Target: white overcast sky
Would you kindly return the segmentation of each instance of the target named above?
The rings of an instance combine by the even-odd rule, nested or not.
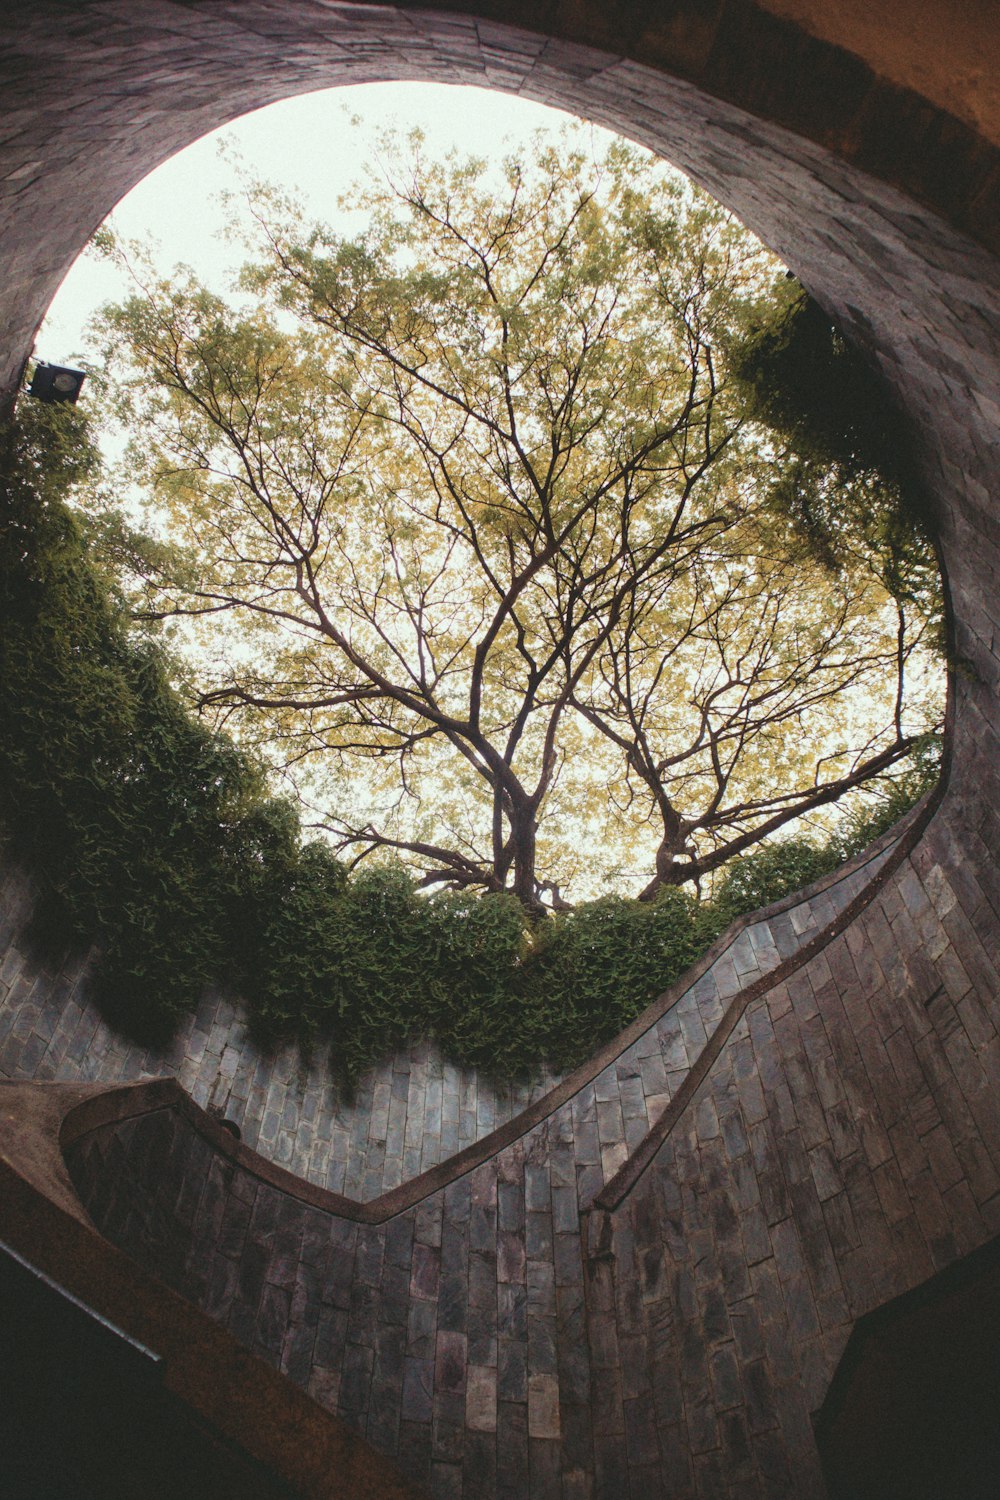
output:
[[[443,152],[452,147],[486,157],[503,154],[545,126],[556,128],[569,117],[561,112],[502,93],[475,88],[411,83],[383,83],[336,89],[300,96],[252,113],[195,143],[155,170],[121,201],[111,219],[125,238],[149,238],[158,243],[157,263],[165,272],[178,262],[193,265],[204,279],[222,291],[228,273],[246,257],[241,247],[225,245],[220,238],[226,216],[218,195],[233,184],[233,173],[218,154],[220,140],[234,146],[253,175],[298,190],[312,216],[336,222],[338,197],[355,180],[379,133],[389,125],[425,130],[429,152]],[[127,289],[109,265],[85,253],[66,276],[36,341],[36,355],[53,363],[71,363],[88,355],[85,326],[100,303],[121,297]]]

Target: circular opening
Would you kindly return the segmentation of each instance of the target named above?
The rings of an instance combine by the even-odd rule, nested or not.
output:
[[[205,598],[198,607],[198,626],[184,635],[179,619],[195,605],[174,593],[163,601],[166,611],[176,611],[172,625],[175,640],[190,647],[189,665],[200,678],[202,698],[211,700],[216,721],[266,739],[275,761],[351,860],[388,849],[423,843],[446,849],[454,862],[427,862],[420,872],[430,884],[465,884],[486,889],[510,887],[506,875],[490,871],[491,856],[484,851],[483,815],[468,787],[459,788],[450,808],[437,805],[431,789],[449,779],[449,763],[458,752],[485,779],[494,813],[512,837],[513,796],[532,800],[531,817],[521,816],[546,868],[533,880],[554,901],[588,899],[613,888],[631,896],[661,884],[712,877],[730,843],[756,842],[751,835],[768,823],[768,832],[788,831],[787,811],[798,804],[821,834],[830,832],[825,820],[835,799],[817,800],[818,793],[848,780],[886,749],[889,722],[897,708],[904,677],[915,701],[922,695],[926,701],[914,712],[898,713],[892,737],[911,741],[929,733],[938,714],[918,640],[904,617],[907,607],[916,613],[913,630],[927,638],[926,599],[914,600],[914,592],[927,592],[927,579],[897,581],[893,619],[880,622],[880,642],[875,642],[869,627],[878,610],[889,605],[888,575],[899,564],[897,536],[861,535],[857,526],[857,510],[875,501],[861,499],[869,470],[864,469],[859,479],[849,465],[863,466],[872,462],[866,450],[857,458],[858,445],[878,448],[881,460],[898,439],[888,408],[859,435],[859,414],[867,416],[867,403],[878,408],[880,394],[862,367],[849,365],[823,314],[814,311],[795,322],[793,361],[758,360],[750,375],[765,392],[756,412],[746,402],[747,384],[735,404],[743,404],[737,418],[705,394],[706,381],[730,379],[731,344],[771,324],[774,344],[790,343],[785,317],[804,300],[799,287],[781,284],[781,269],[723,216],[680,186],[681,179],[657,171],[642,153],[633,153],[625,170],[608,153],[628,151],[623,142],[611,148],[613,138],[602,132],[555,142],[555,148],[578,153],[575,168],[581,199],[592,194],[598,212],[616,217],[619,241],[629,241],[618,267],[604,275],[594,311],[611,319],[611,301],[629,304],[599,346],[584,347],[590,331],[580,332],[568,356],[575,364],[573,379],[583,387],[562,427],[551,424],[546,439],[567,467],[611,440],[627,448],[648,411],[683,398],[683,380],[691,378],[696,416],[660,419],[657,440],[661,443],[649,463],[621,463],[617,473],[591,473],[582,482],[608,487],[604,511],[631,506],[629,518],[619,517],[620,549],[632,547],[632,572],[661,565],[669,585],[632,582],[621,568],[614,579],[622,600],[638,604],[647,621],[622,644],[600,651],[595,669],[604,680],[604,690],[587,685],[570,704],[546,720],[540,701],[554,680],[550,663],[538,681],[522,685],[521,702],[497,678],[476,691],[504,699],[503,709],[496,709],[482,743],[462,741],[458,748],[437,723],[406,705],[412,723],[374,726],[365,722],[361,700],[354,702],[343,734],[338,737],[337,715],[323,708],[299,710],[300,717],[289,730],[286,705],[240,702],[238,695],[252,676],[269,676],[270,684],[257,698],[296,699],[288,684],[281,688],[279,658],[294,648],[292,641],[315,626],[301,614],[293,621],[292,632],[258,644],[262,657],[242,675],[236,663],[249,662],[248,628],[262,602],[232,595],[233,610],[210,609]],[[336,204],[337,192],[357,174],[355,166],[341,168],[331,190],[326,151],[308,163],[297,153],[293,170],[308,181],[307,206],[294,228],[279,223],[286,208],[261,194],[248,172],[240,180],[231,162],[217,163],[218,140],[204,140],[188,154],[191,160],[176,159],[164,173],[146,182],[125,225],[134,225],[155,204],[161,229],[173,222],[183,227],[167,250],[145,264],[120,244],[114,269],[118,271],[117,292],[108,262],[89,259],[86,270],[105,293],[122,299],[138,292],[161,317],[193,317],[193,295],[211,294],[228,318],[269,318],[271,333],[283,339],[281,358],[297,360],[295,379],[310,382],[316,401],[331,396],[330,371],[321,362],[339,357],[338,347],[328,338],[325,351],[312,351],[310,362],[301,351],[323,325],[323,309],[291,305],[296,284],[303,297],[313,294],[289,273],[285,285],[235,293],[230,284],[240,259],[248,256],[260,264],[273,245],[266,237],[289,233],[304,241],[317,214],[333,215],[338,256],[372,232],[359,205],[352,212]],[[521,454],[506,477],[486,473],[496,455],[465,443],[460,476],[450,461],[432,457],[432,444],[413,443],[393,453],[409,477],[401,487],[451,485],[454,495],[464,483],[471,495],[470,469],[479,463],[491,495],[474,497],[475,515],[461,509],[469,497],[457,497],[455,515],[467,533],[453,575],[444,571],[399,581],[396,592],[380,601],[385,615],[369,610],[361,598],[372,580],[358,582],[349,605],[359,629],[371,632],[376,645],[389,639],[403,653],[429,650],[431,637],[452,605],[455,581],[474,577],[488,593],[495,560],[483,553],[487,527],[501,525],[505,505],[523,506],[517,486],[530,488],[539,481],[535,469]],[[483,143],[495,141],[498,97],[474,90],[413,90],[402,93],[411,103],[413,119],[427,119],[429,99],[440,113],[431,117],[430,136],[415,151],[397,141],[395,161],[376,167],[367,212],[396,212],[400,234],[407,216],[420,215],[411,192],[409,201],[403,180],[407,173],[424,174],[420,190],[454,193],[459,185],[460,167],[444,169],[450,184],[434,181],[438,160],[450,149],[484,154]],[[117,493],[129,496],[129,480],[157,443],[140,435],[143,422],[174,421],[171,451],[161,447],[160,474],[148,465],[140,497],[158,494],[157,511],[141,515],[160,536],[201,548],[220,546],[215,515],[203,518],[196,538],[190,517],[178,517],[174,482],[187,461],[176,445],[183,445],[182,418],[177,409],[168,417],[127,390],[145,383],[148,398],[150,364],[163,354],[132,341],[124,323],[105,333],[106,358],[121,354],[123,346],[134,350],[132,363],[113,365],[120,409],[130,404],[132,431],[118,431],[119,442],[131,437],[134,445],[125,469],[115,475]],[[727,483],[769,493],[772,510],[783,512],[779,529],[759,530],[752,542],[739,532],[731,548],[711,548],[707,533],[691,566],[678,567],[670,556],[656,564],[621,528],[645,525],[648,532],[677,524],[666,495],[687,486],[690,493],[681,498],[681,516],[694,510],[693,524],[702,528],[713,505],[737,507],[741,502],[716,484],[712,497],[698,509],[698,478],[692,479],[692,463],[675,459],[680,443],[695,447],[698,437],[711,447],[708,468],[727,463],[732,472]],[[385,547],[388,529],[399,520],[383,496],[367,507],[359,501],[360,492],[386,488],[386,475],[376,475],[367,454],[350,474],[345,474],[340,494],[314,500],[303,493],[285,494],[278,502],[304,514],[311,504],[318,507],[312,520],[326,528],[325,547],[339,525],[346,530],[340,546],[342,569],[364,554],[375,537],[382,561],[415,571],[413,549],[406,556]],[[243,134],[249,150],[271,152],[264,165],[277,168],[282,158],[281,144],[348,136],[351,110],[374,95],[379,107],[368,104],[367,143],[383,127],[385,89],[356,91],[335,113],[324,96],[298,99],[249,119]],[[577,443],[570,434],[571,423],[580,423],[588,393],[603,400],[599,380],[589,373],[624,330],[630,328],[632,362],[620,361],[616,376],[634,387],[618,393],[615,438],[609,437],[613,422],[595,423],[591,441]],[[545,586],[530,597],[509,598],[510,624],[520,629],[524,610],[550,616],[535,630],[536,639],[518,648],[528,673],[531,654],[537,659],[546,630],[554,638],[556,614],[568,623],[568,606],[546,603],[545,588],[569,588],[568,571],[581,566],[561,556],[562,570],[544,568]],[[207,438],[215,446],[184,471],[200,475],[201,501],[209,510],[223,499],[225,484],[209,495],[211,464],[218,458],[228,476],[228,483],[239,485],[238,469],[247,457],[238,451],[241,435],[213,418]],[[213,204],[217,224],[226,221],[237,239],[269,216],[256,244],[233,245],[200,253],[187,227],[191,222],[203,223],[213,196],[202,180],[208,173],[217,188],[239,181],[223,209]],[[478,206],[470,199],[461,209],[476,229],[490,233],[484,194],[497,193],[497,202],[514,204],[528,189],[503,180],[499,149],[493,151],[493,165],[477,176]],[[461,223],[420,237],[408,222],[409,245],[403,252],[391,249],[387,237],[381,247],[386,266],[393,254],[397,271],[407,256],[421,255],[432,270],[435,255],[447,258],[465,229]],[[538,326],[522,341],[528,359],[550,361],[544,378],[551,381],[559,356],[544,343],[572,338],[572,316],[558,328],[542,326],[546,314],[542,298],[526,308]],[[576,189],[564,172],[558,179],[566,201],[551,214],[547,233],[565,234],[573,255],[593,254],[598,239],[570,227]],[[537,183],[548,172],[556,184],[555,163],[532,162],[531,131],[539,127],[548,114],[537,107],[522,108],[526,118],[505,153],[526,163]],[[448,516],[433,519],[412,492],[402,503],[408,525],[417,524],[423,550],[432,550],[447,533]],[[268,422],[283,421],[289,455],[293,443],[287,441],[295,424],[304,421],[289,403],[298,396],[271,383]],[[369,400],[385,399],[391,351],[367,349]],[[846,573],[845,559],[860,548],[879,560],[867,578],[854,577],[847,591],[825,586]],[[538,413],[538,391],[532,389],[530,376],[513,393],[522,423],[544,424],[552,414]],[[550,262],[549,280],[559,276],[568,289],[567,302],[594,283],[586,267],[567,276],[565,263]],[[428,629],[413,628],[411,641],[397,624],[410,606],[414,589],[423,590]],[[438,391],[420,416],[437,420],[467,394],[455,383]],[[639,225],[632,185],[624,183],[625,172],[641,173],[646,192],[660,194],[656,208],[650,202],[643,209],[649,222]],[[655,335],[645,352],[635,334],[635,323],[663,319],[661,344],[673,339],[671,350],[657,349]],[[547,522],[541,511],[555,504],[557,485],[525,523],[534,529],[526,544],[537,549]],[[512,786],[499,789],[483,763],[493,751],[505,756]],[[182,276],[173,272],[172,286],[160,279],[168,275],[167,266],[184,257],[200,266],[186,292],[181,292]],[[457,351],[463,347],[453,308],[447,330],[438,339],[437,359],[447,361],[449,338]],[[740,587],[765,561],[784,571],[766,586]],[[829,630],[829,641],[805,643],[803,636],[811,628],[827,629],[827,617],[844,612],[838,628]],[[540,778],[537,763],[548,730],[554,746],[554,770]],[[564,642],[569,651],[592,648],[592,635],[571,626]],[[812,412],[786,411],[799,388],[811,385]],[[527,750],[529,734],[512,726],[520,712],[538,722],[537,743]],[[664,284],[659,301],[636,291],[637,281],[658,276]],[[610,586],[600,599],[588,595],[585,607],[592,615],[612,608],[613,592]],[[836,462],[801,454],[802,440],[826,445]],[[694,595],[715,591],[717,606],[713,620],[706,605],[697,619]],[[628,486],[659,487],[656,503],[636,502]],[[751,695],[775,699],[774,710],[755,714],[747,700]],[[412,686],[414,668],[410,661],[400,662],[399,691]],[[733,315],[710,307],[711,297],[742,301]],[[252,486],[241,491],[244,521],[259,498]],[[631,698],[619,689],[625,671],[641,679]],[[724,803],[742,803],[744,813],[727,806],[721,814],[706,811],[719,793]],[[892,663],[892,641],[898,631],[907,663]],[[831,392],[847,391],[843,411],[830,414]],[[334,655],[345,644],[321,629],[324,648]],[[266,547],[273,541],[265,533],[281,519],[274,515],[256,528]],[[365,329],[350,332],[352,358],[364,346]],[[641,380],[640,359],[660,365],[653,379]],[[678,236],[674,247],[650,245],[650,235]],[[746,636],[751,614],[767,621],[757,636]],[[446,694],[462,681],[459,670],[440,680]],[[503,267],[514,286],[519,273],[513,252]],[[277,546],[275,566],[293,564],[289,549]],[[331,796],[353,803],[344,817],[331,807]],[[380,431],[385,442],[401,424],[383,419]],[[515,225],[526,245],[520,253],[528,261],[530,227]],[[671,601],[653,620],[655,587],[661,587],[661,602]],[[696,287],[698,275],[717,278],[707,294]],[[447,316],[444,303],[429,304],[431,320]],[[288,489],[279,460],[269,479]],[[281,594],[269,615],[271,625],[289,599]],[[676,638],[686,628],[693,639],[685,655]],[[654,691],[647,680],[654,671],[670,685]],[[198,199],[198,210],[185,216],[178,212],[181,203]],[[501,437],[511,452],[520,441],[515,429]],[[49,319],[46,337],[58,337],[60,316]],[[335,767],[336,791],[324,784],[326,767]],[[676,306],[679,298],[688,298],[689,327]],[[802,680],[790,691],[780,681],[781,672]],[[686,338],[695,352],[685,359],[679,355],[679,342]],[[341,156],[353,160],[366,148],[363,140]],[[679,365],[680,385],[666,378],[670,364]],[[464,649],[471,651],[478,642],[472,630],[466,630]],[[502,391],[482,391],[484,411]],[[721,422],[719,439],[708,438],[710,420]],[[493,331],[481,320],[476,338],[493,338]],[[494,594],[511,584],[502,575],[492,581]],[[600,252],[607,255],[615,235],[604,234]],[[476,409],[461,418],[487,426]],[[340,381],[340,398],[349,402],[341,370],[333,379]],[[746,442],[740,428],[755,422],[754,436]],[[521,734],[519,744],[502,745],[505,734]],[[350,739],[355,728],[369,735],[369,743]],[[378,175],[396,173],[394,186],[387,188]],[[461,315],[475,320],[479,312],[469,303]],[[464,251],[441,274],[455,274]],[[505,99],[502,117],[510,125],[513,110]],[[398,851],[418,862],[418,850],[402,847]],[[802,575],[793,588],[789,574],[811,574],[808,587]],[[711,222],[702,230],[697,227],[696,217],[708,215]],[[563,490],[581,482],[577,475],[563,480]],[[679,798],[662,796],[672,783],[680,792]],[[888,480],[902,489],[906,483],[893,471]],[[208,365],[194,358],[200,373],[211,376]],[[775,393],[770,387],[779,378],[788,389]],[[322,414],[329,428],[335,416],[332,408]],[[328,441],[327,462],[332,462],[335,440]],[[105,402],[105,430],[114,424]],[[750,669],[744,665],[747,655],[760,658]],[[302,490],[305,481],[298,473],[291,482]],[[676,721],[686,714],[688,724],[678,732]],[[328,436],[317,429],[313,439],[322,443]],[[256,390],[251,399],[259,405],[264,392]],[[573,546],[581,534],[578,526],[570,537]],[[615,287],[615,275],[632,286]],[[738,454],[735,467],[724,450]],[[140,514],[132,486],[133,513]],[[502,545],[512,546],[510,527]],[[853,374],[861,393],[851,392]],[[529,760],[523,773],[516,758]],[[373,431],[379,418],[367,415]],[[853,524],[844,515],[854,506]],[[665,286],[668,272],[677,285]],[[693,744],[702,735],[702,753]],[[799,425],[789,438],[789,422]],[[720,537],[729,522],[715,528]],[[729,751],[740,740],[739,755]],[[387,296],[385,276],[379,291]],[[231,362],[235,348],[223,353]],[[885,700],[872,712],[876,697]]]

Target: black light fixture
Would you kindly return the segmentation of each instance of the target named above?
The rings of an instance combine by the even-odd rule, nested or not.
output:
[[[75,403],[79,396],[85,377],[85,372],[70,368],[53,365],[40,360],[36,365],[27,394],[39,400],[50,403],[66,402]]]

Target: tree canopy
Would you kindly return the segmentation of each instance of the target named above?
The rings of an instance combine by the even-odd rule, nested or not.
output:
[[[135,260],[136,294],[103,313],[108,398],[132,434],[127,471],[148,496],[160,545],[133,553],[139,613],[191,622],[189,668],[203,710],[266,748],[340,851],[355,859],[389,849],[412,859],[425,885],[512,892],[529,911],[562,903],[594,864],[627,877],[644,897],[708,874],[764,837],[900,766],[938,723],[941,696],[926,661],[940,606],[932,554],[877,475],[795,446],[796,434],[748,399],[736,356],[753,329],[781,318],[796,296],[776,262],[725,212],[642,151],[616,143],[596,163],[572,132],[497,170],[471,160],[424,161],[418,139],[394,148],[358,198],[368,226],[353,238],[308,222],[275,190],[254,188],[255,254],[230,298],[212,293],[188,270],[165,279]]]
[[[647,904],[609,895],[529,926],[515,896],[443,890],[423,893],[399,866],[364,864],[349,875],[325,841],[305,837],[294,805],[271,797],[258,761],[224,734],[206,730],[185,707],[158,646],[132,627],[109,562],[131,541],[120,529],[65,502],[91,481],[96,462],[83,409],[24,403],[15,423],[0,425],[0,827],[4,849],[31,877],[36,899],[30,944],[57,969],[68,947],[91,952],[88,993],[116,1028],[146,1045],[162,1043],[210,984],[239,999],[258,1038],[328,1048],[336,1070],[352,1078],[409,1037],[435,1038],[449,1058],[507,1076],[533,1070],[544,1060],[560,1071],[582,1061],[672,983],[734,918],[802,887],[869,844],[927,789],[937,773],[932,754],[892,781],[873,816],[848,818],[835,836],[820,842],[789,838],[762,846],[728,864],[710,898],[671,888]]]

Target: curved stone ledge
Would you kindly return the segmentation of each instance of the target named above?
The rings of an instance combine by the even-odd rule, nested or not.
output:
[[[649,1474],[692,1473],[700,1422],[724,1422],[702,1495],[743,1494],[748,1454],[768,1471],[769,1494],[823,1494],[810,1424],[856,1320],[1000,1231],[1000,1109],[988,1072],[1000,1059],[1000,985],[975,991],[964,966],[975,961],[985,982],[990,960],[960,919],[961,869],[950,860],[946,826],[934,817],[914,846],[868,888],[866,905],[786,978],[774,980],[750,1000],[688,1106],[625,1196],[580,1233],[599,1151],[602,1100],[591,1087],[478,1166],[376,1223],[371,1206],[347,1205],[306,1189],[240,1148],[169,1079],[78,1101],[64,1124],[64,1150],[80,1198],[108,1238],[385,1449],[448,1494],[435,1462],[458,1472],[470,1496],[490,1491],[508,1457],[528,1492],[523,1461],[540,1446],[552,1485],[568,1468],[609,1496],[640,1430],[657,1450]],[[700,1373],[729,1383],[738,1405],[707,1409]],[[444,1430],[458,1459],[430,1460]],[[940,949],[936,968],[922,956],[921,945]]]
[[[786,898],[765,912],[738,920],[696,967],[594,1057],[518,1115],[465,1150],[372,1200],[360,1201],[316,1186],[248,1147],[186,1093],[175,1077],[157,1078],[89,1093],[62,1118],[59,1143],[66,1151],[81,1145],[87,1137],[168,1108],[176,1112],[221,1155],[289,1198],[357,1223],[378,1225],[445,1188],[492,1159],[570,1105],[589,1112],[593,1102],[618,1105],[624,1131],[602,1144],[601,1161],[577,1179],[580,1212],[588,1212],[596,1190],[595,1208],[616,1208],[641,1174],[689,1103],[748,1005],[794,973],[846,927],[873,897],[914,842],[931,811],[930,804],[912,814],[903,833],[892,830],[873,849],[811,888],[811,895]],[[642,1061],[662,1056],[664,1022],[670,1027],[665,1040],[672,1047],[695,1021],[701,1026],[703,1042],[676,1072],[680,1083],[671,1099],[668,1080],[660,1064],[647,1070],[663,1080],[664,1092],[653,1096],[661,1106],[646,1133],[634,1121],[648,1122],[648,1113],[627,1115],[627,1081],[642,1078]],[[782,958],[769,925],[775,917],[799,914],[799,942]],[[732,961],[732,974],[739,974],[742,953],[744,982],[722,1010],[718,968],[723,958]],[[824,896],[835,915],[817,931],[816,912]],[[605,1179],[619,1160],[621,1166],[597,1192],[601,1166]],[[631,1154],[620,1149],[629,1141],[628,1123],[636,1145]],[[689,996],[693,1001],[687,1012],[676,1013]],[[579,1103],[579,1096],[593,1089],[593,1098]]]
[[[804,938],[799,948],[735,994],[677,1091],[657,1119],[653,1121],[649,1133],[597,1195],[592,1207],[603,1214],[618,1207],[640,1178],[694,1099],[739,1022],[753,1002],[791,977],[856,920],[889,879],[903,858],[913,850],[944,794],[944,782],[907,818],[900,829],[892,830],[843,886],[841,906],[823,929]],[[853,881],[853,875],[863,870],[866,878],[863,883]]]

